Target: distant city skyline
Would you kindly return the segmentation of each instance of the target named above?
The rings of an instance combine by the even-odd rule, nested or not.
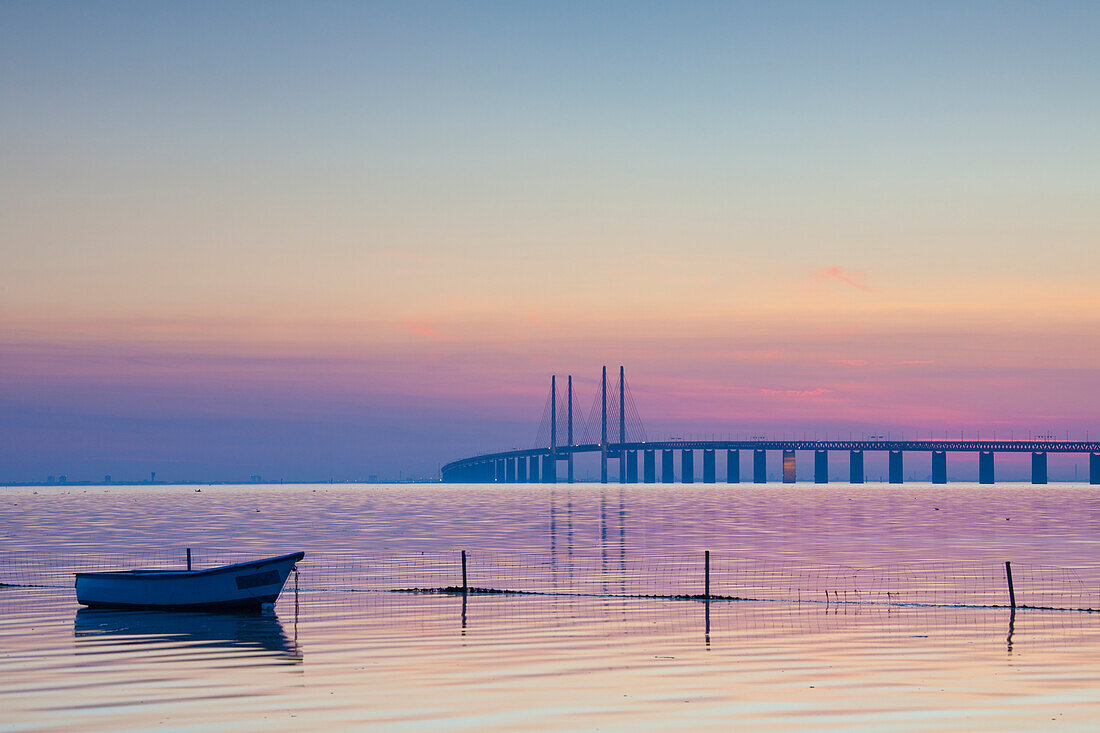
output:
[[[284,481],[430,475],[454,457],[533,443],[549,374],[574,374],[586,408],[601,366],[625,364],[646,426],[656,433],[964,431],[1100,435],[1100,291],[1100,6],[1090,3],[941,3],[439,4],[192,3],[177,6],[40,2],[0,4],[0,482],[77,479],[247,480],[253,474]]]

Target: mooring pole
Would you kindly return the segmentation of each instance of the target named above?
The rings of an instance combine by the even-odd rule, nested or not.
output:
[[[711,597],[710,586],[710,551],[706,550],[704,555],[705,585],[704,595],[705,599],[709,601]]]
[[[462,590],[464,596],[468,593],[467,572],[467,554],[465,550],[461,550]]]
[[[1006,575],[1008,587],[1010,603],[1011,608],[1013,609],[1017,608],[1010,562],[1006,560],[1005,565]]]
[[[187,570],[190,571],[192,570],[192,553],[191,548],[186,548],[186,562]]]

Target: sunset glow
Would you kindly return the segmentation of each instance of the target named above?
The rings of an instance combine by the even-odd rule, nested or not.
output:
[[[562,7],[515,5],[284,6],[95,7],[7,3],[0,10],[0,386],[0,465],[5,481],[27,481],[53,475],[140,477],[159,469],[181,479],[263,475],[293,478],[429,475],[463,453],[521,446],[534,438],[550,375],[575,374],[586,406],[601,366],[625,364],[648,429],[660,432],[931,430],[1096,433],[1100,254],[1100,101],[1095,88],[1097,11],[1087,4],[1054,15],[1033,4],[823,7],[812,4]]]

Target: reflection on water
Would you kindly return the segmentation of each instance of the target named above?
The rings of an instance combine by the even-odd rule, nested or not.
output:
[[[302,658],[295,639],[288,637],[281,622],[275,614],[230,614],[172,611],[116,610],[80,608],[75,614],[74,631],[77,640],[98,639],[115,636],[118,643],[138,645],[154,645],[168,643],[192,646],[197,645],[245,651],[271,652],[277,656],[298,663]],[[296,633],[296,619],[292,633]]]
[[[161,727],[288,730],[314,728],[419,729],[430,722],[448,730],[521,729],[623,729],[763,727],[781,731],[832,728],[847,730],[1034,730],[1057,718],[1061,728],[1086,730],[1099,713],[1100,616],[1093,614],[971,609],[635,599],[321,592],[302,592],[296,631],[276,616],[77,610],[70,593],[57,590],[10,588],[0,594],[0,703],[7,724],[18,729],[117,730]],[[292,597],[277,605],[284,619],[294,618]]]
[[[565,557],[579,549],[605,551],[608,561],[634,553],[724,551],[749,557],[793,559],[854,566],[966,559],[1006,560],[1091,569],[1100,564],[1098,488],[1085,485],[833,485],[592,485],[212,486],[196,494],[193,487],[146,487],[5,489],[0,504],[0,541],[6,549],[148,551],[194,547],[233,547],[248,552],[290,547],[313,551],[399,552],[465,549],[554,553]]]
[[[604,598],[522,596],[518,595],[369,593],[335,592],[306,593],[312,621],[357,623],[366,616],[394,624],[397,633],[417,634],[430,627],[455,629],[462,637],[469,633],[505,634],[515,627],[540,624],[552,632],[586,631],[586,625],[594,623],[610,637],[643,636],[673,633],[686,640],[698,638],[705,647],[719,647],[747,634],[775,638],[778,648],[792,635],[829,635],[851,624],[895,632],[899,639],[928,638],[930,629],[938,635],[966,634],[981,638],[991,649],[997,644],[1011,655],[1014,633],[1035,648],[1062,647],[1100,632],[1100,614],[1029,609],[1025,610],[959,607],[837,605],[691,599],[650,599],[611,596]]]
[[[1100,715],[1100,614],[999,608],[810,602],[797,593],[784,602],[668,600],[614,596],[653,577],[672,588],[699,589],[702,551],[712,550],[713,590],[724,593],[741,573],[722,558],[739,557],[783,567],[821,563],[861,567],[944,561],[948,570],[915,578],[925,584],[949,577],[956,562],[989,562],[989,593],[1003,595],[1004,560],[1022,563],[1015,590],[1025,604],[1046,577],[1026,574],[1027,564],[1071,567],[1095,591],[1100,567],[1097,490],[1086,486],[822,486],[314,486],[170,487],[6,490],[0,508],[0,543],[8,550],[165,553],[154,562],[182,563],[182,548],[231,547],[247,556],[305,549],[299,614],[292,594],[283,595],[275,616],[77,610],[68,567],[59,588],[0,587],[0,726],[20,730],[217,729],[447,729],[641,730],[666,728],[804,730],[1091,730]],[[384,571],[406,588],[455,586],[459,549],[469,550],[471,585],[509,587],[516,578],[581,587],[603,583],[603,596],[457,595],[334,591],[317,582],[319,565],[344,587],[370,587]],[[330,561],[342,554],[357,562],[344,578]],[[380,557],[425,552],[407,563]],[[547,560],[534,571],[525,567],[535,555]]]

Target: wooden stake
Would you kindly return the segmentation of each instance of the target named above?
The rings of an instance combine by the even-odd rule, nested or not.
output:
[[[705,589],[704,596],[708,601],[711,597],[710,586],[710,551],[706,549],[704,558],[705,562]]]

